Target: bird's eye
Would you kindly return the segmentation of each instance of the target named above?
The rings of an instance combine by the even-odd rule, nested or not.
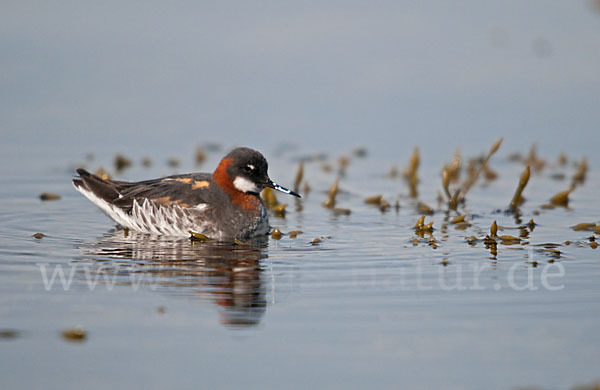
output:
[[[244,172],[249,173],[253,171],[254,170],[254,166],[249,164],[247,165],[242,168]]]

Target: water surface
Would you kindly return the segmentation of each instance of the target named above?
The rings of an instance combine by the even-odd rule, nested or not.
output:
[[[0,3],[0,388],[307,388],[510,389],[523,386],[546,389],[566,389],[600,380],[600,258],[588,231],[574,231],[569,227],[582,222],[600,223],[598,203],[600,60],[597,1],[409,2],[314,1],[208,2],[54,2],[30,0]],[[76,167],[112,169],[116,152],[131,158],[134,166],[114,176],[121,180],[140,180],[198,170],[211,172],[227,149],[247,145],[266,154],[272,179],[285,186],[292,185],[299,160],[306,159],[305,177],[312,189],[300,202],[279,196],[288,206],[285,219],[271,214],[271,224],[285,232],[303,230],[296,238],[266,239],[239,246],[146,236],[120,230],[70,185]],[[448,221],[458,215],[436,200],[442,190],[441,169],[459,149],[463,159],[479,156],[501,135],[505,142],[489,162],[498,179],[477,181],[459,210],[470,224],[464,231]],[[548,166],[532,173],[518,217],[505,211],[525,165],[509,161],[510,153],[527,154],[533,143]],[[569,187],[575,166],[586,155],[590,166],[586,181],[572,192],[568,208],[542,209],[552,195]],[[418,198],[412,199],[404,179],[387,177],[393,164],[405,169],[414,146],[420,147]],[[340,155],[351,159],[342,179],[336,207],[351,209],[350,215],[338,215],[322,206],[337,175]],[[519,244],[486,246],[482,241],[496,219],[500,234],[525,235]],[[434,208],[432,234],[415,232],[417,200]],[[364,203],[365,197],[380,194],[393,206],[385,212]],[[193,163],[196,145],[204,145],[208,159],[199,167]],[[58,193],[61,200],[42,203],[37,196],[44,191]],[[77,339],[77,327],[66,340],[61,332],[82,325],[86,338]],[[355,147],[366,147],[366,158],[353,154]],[[569,158],[565,166],[556,162],[561,151]],[[182,163],[177,169],[166,164],[174,156]],[[140,165],[144,156],[153,159],[151,168]]]
[[[430,234],[417,235],[413,226],[420,215],[404,181],[385,176],[393,163],[378,156],[353,157],[341,182],[337,206],[351,209],[351,215],[336,215],[322,206],[328,188],[337,176],[337,156],[306,162],[305,177],[313,189],[300,201],[278,197],[289,204],[286,218],[271,215],[271,224],[285,232],[303,230],[296,238],[256,240],[241,246],[152,236],[123,231],[72,188],[70,165],[37,168],[37,174],[9,174],[1,181],[1,329],[16,330],[17,334],[2,340],[2,380],[6,387],[42,388],[48,384],[68,388],[164,386],[246,387],[305,387],[307,382],[323,387],[363,388],[367,386],[426,388],[445,383],[448,388],[508,388],[525,385],[565,388],[597,378],[600,300],[598,251],[590,245],[591,232],[576,232],[568,227],[580,222],[597,222],[596,196],[600,186],[595,169],[590,169],[586,182],[575,190],[568,208],[540,209],[551,194],[566,187],[576,168],[552,166],[532,176],[518,223],[513,214],[504,212],[524,166],[508,161],[506,151],[490,161],[500,178],[490,182],[482,180],[470,192],[465,207],[459,210],[473,224],[464,231],[447,222],[457,214],[436,203],[437,190],[441,190],[440,166],[427,165],[420,168],[419,199],[437,209],[426,221],[434,221],[436,247],[430,246]],[[538,224],[524,241],[528,245],[498,245],[496,255],[480,241],[469,246],[466,237],[487,235],[492,221],[497,220],[504,234],[520,235],[516,227],[532,219]],[[267,150],[273,179],[291,185],[302,150],[282,156]],[[144,170],[138,163],[120,176],[140,179],[171,172],[162,162]],[[378,192],[401,207],[383,211],[362,201]],[[85,327],[88,337],[79,343],[62,339],[60,331],[78,325]],[[57,192],[62,200],[42,203],[36,196],[43,191]],[[561,171],[568,177],[562,181],[552,180],[550,174]],[[204,168],[208,170],[221,153],[213,152]],[[332,172],[322,171],[324,161],[336,167]],[[37,231],[47,235],[41,241],[30,236]],[[178,170],[195,169],[190,161]],[[91,167],[101,163],[97,159],[86,162]],[[549,250],[560,249],[560,257]]]

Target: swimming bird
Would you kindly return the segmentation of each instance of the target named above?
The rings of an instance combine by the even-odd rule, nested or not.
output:
[[[213,173],[190,173],[137,182],[105,180],[82,169],[76,170],[79,176],[73,179],[74,187],[96,205],[119,225],[132,230],[145,233],[175,236],[197,236],[223,241],[248,238],[268,234],[269,225],[266,207],[259,194],[263,189],[268,187],[296,197],[300,195],[273,182],[268,175],[268,163],[261,153],[250,148],[240,147],[233,150],[222,159]]]

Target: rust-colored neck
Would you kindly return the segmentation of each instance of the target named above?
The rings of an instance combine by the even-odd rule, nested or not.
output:
[[[220,187],[230,195],[233,203],[243,208],[244,210],[249,211],[258,212],[260,202],[257,196],[239,191],[234,185],[232,179],[227,171],[228,167],[232,165],[233,162],[231,158],[223,158],[216,169],[213,174],[213,181]]]
[[[230,176],[226,169],[232,164],[232,160],[229,158],[223,158],[216,169],[213,174],[213,181],[229,194],[232,198],[236,196],[235,192],[241,192],[236,189]]]

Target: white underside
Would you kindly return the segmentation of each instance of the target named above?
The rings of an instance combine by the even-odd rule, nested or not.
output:
[[[176,205],[172,205],[164,207],[145,199],[141,204],[134,200],[133,206],[131,214],[127,213],[120,208],[109,203],[98,197],[90,191],[80,187],[74,187],[111,218],[120,225],[139,232],[153,234],[190,237],[190,231],[202,233],[202,226],[195,226],[190,211],[182,208]],[[194,207],[195,211],[200,211],[205,209],[208,205],[202,204]]]

